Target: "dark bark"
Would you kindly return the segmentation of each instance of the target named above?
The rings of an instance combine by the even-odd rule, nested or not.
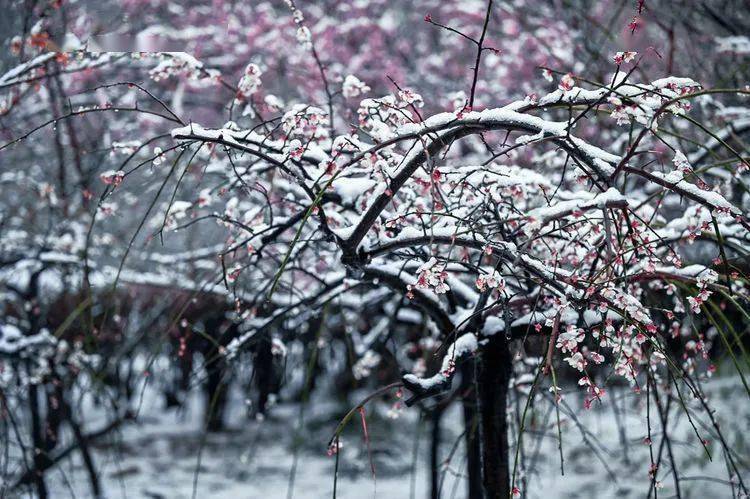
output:
[[[44,437],[45,442],[44,451],[49,454],[57,445],[59,437],[59,433],[63,417],[62,403],[64,395],[63,391],[62,382],[59,378],[53,377],[49,387],[45,392],[47,413],[46,420],[46,425]]]
[[[90,451],[89,442],[78,423],[74,418],[69,406],[66,404],[65,409],[66,417],[71,427],[77,444],[81,453],[91,486],[92,496],[99,499],[102,496],[100,482],[94,461]]]
[[[465,393],[462,399],[463,417],[465,430],[464,439],[467,452],[468,498],[482,498],[482,480],[480,446],[479,435],[479,415],[477,409],[477,403],[476,392],[474,388],[474,372],[475,368],[474,361],[470,360],[461,365],[462,381],[462,391]]]
[[[481,348],[476,370],[477,395],[480,418],[480,434],[482,465],[482,481],[485,499],[509,499],[510,493],[509,450],[507,423],[507,407],[508,385],[511,372],[511,357],[508,341],[503,335],[497,335]]]
[[[208,368],[208,374],[206,386],[207,403],[205,416],[207,429],[212,432],[222,431],[224,428],[224,415],[226,406],[228,386],[225,379],[226,373],[226,362],[217,351],[212,352],[215,357],[215,361]]]
[[[269,335],[264,335],[257,345],[254,357],[254,372],[258,393],[257,413],[261,414],[265,414],[267,410],[268,402],[273,386],[273,363],[272,342]]]
[[[439,455],[441,439],[441,421],[444,409],[439,403],[432,411],[430,415],[431,431],[430,465],[431,475],[431,499],[439,499],[440,495],[440,457]]]
[[[33,475],[33,479],[37,493],[38,499],[46,499],[48,494],[43,471],[38,471],[45,469],[47,464],[47,455],[45,451],[45,442],[41,428],[41,421],[38,396],[38,390],[36,385],[30,383],[29,388],[29,405],[31,416],[31,425],[33,461],[35,472]]]
[[[230,370],[225,356],[222,352],[222,348],[226,347],[230,338],[235,337],[237,332],[236,325],[227,322],[222,313],[210,317],[205,321],[206,329],[216,341],[200,341],[201,352],[206,360],[205,365],[207,372],[207,378],[205,388],[207,399],[205,418],[207,430],[211,432],[223,431],[224,427],[224,417],[227,405]]]

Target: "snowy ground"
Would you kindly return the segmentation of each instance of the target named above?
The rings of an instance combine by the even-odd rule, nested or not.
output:
[[[274,407],[271,416],[263,422],[247,419],[240,394],[234,394],[230,417],[230,431],[205,435],[200,430],[200,399],[191,400],[187,412],[168,411],[147,390],[138,425],[131,424],[96,442],[95,457],[107,498],[190,498],[194,489],[197,498],[332,498],[335,459],[327,456],[324,449],[343,407],[314,403],[315,410],[304,409],[306,427],[298,448],[293,494],[289,495],[290,474],[296,457],[292,446],[299,419],[299,407],[288,403]],[[643,400],[629,391],[608,394],[609,403],[585,412],[574,393],[564,399],[575,410],[577,423],[561,408],[565,476],[561,476],[555,413],[543,401],[529,426],[525,456],[528,469],[528,498],[647,497],[648,447],[643,442],[646,435]],[[351,421],[345,437],[339,465],[338,498],[384,497],[391,499],[429,496],[428,428],[417,431],[417,409],[407,411],[394,421],[385,416],[388,407],[380,407],[376,416],[368,405],[368,426],[377,479],[373,480],[358,418]],[[671,415],[670,432],[679,462],[683,498],[733,497],[719,444],[703,426],[708,421],[704,413],[696,412],[693,419],[709,442],[714,459],[709,462],[685,416]],[[737,378],[727,377],[711,381],[707,388],[734,452],[747,471],[750,413],[747,396]],[[80,455],[75,454],[47,476],[52,498],[91,497]],[[442,498],[466,498],[463,484],[454,477],[462,472],[456,463],[446,469]],[[447,455],[461,431],[457,409],[444,417],[443,456]],[[657,478],[665,485],[658,497],[674,497],[672,475],[665,459]],[[654,449],[656,453],[661,435],[657,417],[652,414]],[[92,421],[86,429],[97,429],[104,421]],[[414,464],[414,449],[417,436],[419,451]],[[618,397],[618,411],[611,404],[612,397]]]

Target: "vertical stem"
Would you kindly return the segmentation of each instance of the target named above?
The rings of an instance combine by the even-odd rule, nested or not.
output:
[[[488,3],[484,22],[482,32],[479,39],[476,43],[477,47],[477,52],[473,74],[472,82],[469,101],[469,106],[473,108],[476,88],[481,60],[482,52],[484,48],[483,45],[491,15],[493,0],[489,0]]]
[[[508,499],[510,495],[509,448],[507,422],[507,405],[508,387],[511,371],[511,357],[508,341],[503,335],[496,335],[481,349],[476,371],[477,391],[480,419],[480,434],[482,465],[482,480],[485,499]]]
[[[90,449],[88,441],[80,426],[74,418],[71,412],[66,409],[68,420],[72,429],[84,462],[85,467],[90,481],[92,495],[95,499],[102,498],[100,481]]]

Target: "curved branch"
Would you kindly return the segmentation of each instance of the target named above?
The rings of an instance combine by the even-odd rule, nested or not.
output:
[[[455,325],[447,313],[443,310],[438,302],[430,297],[420,289],[413,289],[414,298],[413,301],[423,309],[435,322],[444,334],[448,334],[455,330]],[[365,277],[376,278],[394,290],[403,292],[408,284],[401,276],[401,272],[395,274],[375,266],[368,266],[363,269]]]
[[[368,231],[395,194],[426,160],[454,141],[467,136],[494,130],[521,131],[542,135],[550,138],[561,147],[580,160],[593,170],[605,188],[610,186],[608,178],[614,165],[619,158],[568,134],[566,123],[552,122],[503,108],[503,109],[469,113],[467,118],[441,122],[453,114],[437,115],[425,121],[418,132],[402,136],[403,140],[414,138],[431,137],[430,142],[417,152],[410,153],[404,164],[390,182],[388,186],[370,205],[349,237],[342,242],[342,249],[347,256],[352,256]],[[429,122],[439,122],[431,126]]]

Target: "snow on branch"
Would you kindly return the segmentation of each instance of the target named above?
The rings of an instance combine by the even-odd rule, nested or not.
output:
[[[446,354],[443,358],[440,369],[436,374],[428,378],[422,378],[418,377],[413,374],[407,374],[402,377],[404,384],[414,395],[404,402],[409,406],[425,398],[433,396],[446,391],[450,388],[452,378],[455,372],[457,364],[468,357],[474,354],[478,348],[478,344],[477,337],[472,333],[467,333],[457,338],[448,348]]]

